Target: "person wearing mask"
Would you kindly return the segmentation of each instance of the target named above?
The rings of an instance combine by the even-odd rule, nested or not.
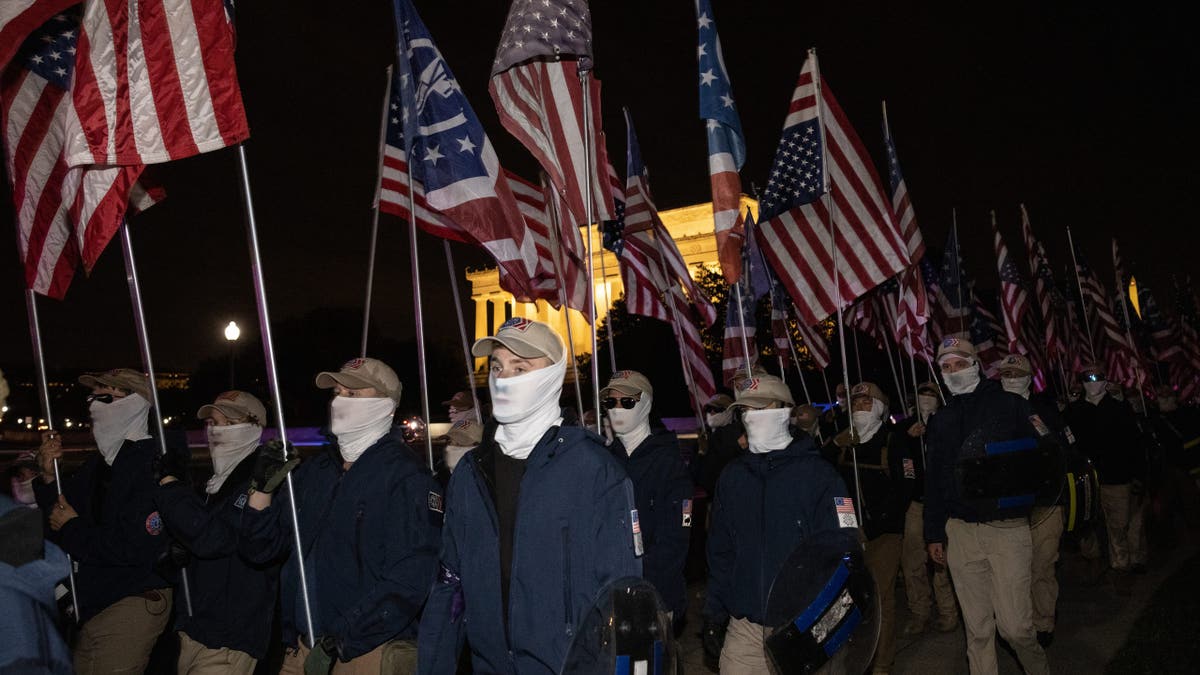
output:
[[[862,382],[852,388],[850,397],[851,426],[834,438],[833,445],[838,449],[837,466],[845,482],[859,498],[859,522],[865,538],[865,563],[876,583],[880,605],[880,633],[871,672],[880,675],[890,672],[895,654],[895,581],[899,568],[904,519],[909,499],[904,470],[914,468],[914,461],[908,454],[908,444],[893,437],[893,426],[889,418],[889,399],[874,382]]]
[[[838,383],[835,388],[835,402],[823,413],[820,430],[823,438],[831,439],[849,426],[849,404],[846,394],[846,389],[844,383]]]
[[[467,419],[461,419],[453,424],[445,436],[440,440],[445,443],[444,456],[444,463],[448,472],[452,473],[460,461],[470,450],[479,445],[482,440],[484,427],[476,422],[473,416]]]
[[[1177,392],[1168,385],[1158,387],[1156,402],[1157,414],[1152,419],[1154,434],[1161,447],[1159,451],[1159,490],[1167,504],[1165,511],[1167,515],[1178,515],[1193,533],[1200,535],[1200,493],[1197,482],[1200,478],[1200,410],[1192,406],[1180,407]],[[1172,528],[1161,528],[1169,532]]]
[[[1066,420],[1080,448],[1093,461],[1100,485],[1100,502],[1108,538],[1109,561],[1115,589],[1122,595],[1130,594],[1132,584],[1131,569],[1133,565],[1144,565],[1147,553],[1140,545],[1143,524],[1140,495],[1132,495],[1134,482],[1142,483],[1147,463],[1142,455],[1137,422],[1129,406],[1112,398],[1108,393],[1106,376],[1095,364],[1087,364],[1080,371],[1080,382],[1084,391],[1083,399],[1070,405],[1066,413]]]
[[[965,623],[969,666],[972,675],[993,675],[998,672],[995,644],[996,630],[1015,652],[1026,673],[1040,675],[1050,672],[1044,652],[1037,640],[1032,621],[1031,584],[1032,542],[1027,518],[1002,518],[980,513],[968,503],[956,469],[962,459],[972,458],[990,443],[1036,437],[1037,433],[1028,401],[1004,390],[999,382],[982,378],[974,344],[952,336],[940,342],[936,359],[950,397],[945,407],[929,418],[927,434],[927,467],[924,515],[924,534],[931,560],[949,568]]]
[[[177,605],[175,626],[181,641],[177,673],[195,675],[225,673],[251,675],[267,654],[278,587],[278,564],[253,565],[239,554],[239,529],[258,455],[263,427],[267,421],[266,409],[256,397],[243,391],[226,391],[198,410],[197,417],[206,423],[213,474],[199,495],[187,481],[188,468],[176,454],[169,454],[161,472],[156,501],[166,527],[191,557],[186,570],[191,597],[191,614]]]
[[[169,582],[156,571],[156,563],[168,548],[168,537],[154,499],[153,469],[160,450],[159,443],[149,435],[150,394],[148,377],[137,371],[123,368],[80,376],[79,383],[92,389],[88,400],[93,434],[98,450],[72,475],[63,479],[62,494],[58,495],[53,461],[62,456],[61,435],[49,432],[38,453],[42,476],[34,483],[38,504],[47,518],[51,540],[58,544],[77,565],[76,586],[81,628],[75,647],[74,663],[77,673],[142,672],[148,663],[153,646],[171,618],[172,594]]]
[[[471,354],[488,359],[493,418],[486,424],[483,440],[457,467],[450,480],[440,570],[421,620],[419,672],[431,675],[453,673],[465,639],[469,645],[474,672],[532,675],[559,673],[579,621],[606,583],[628,576],[641,576],[644,546],[632,483],[595,433],[578,426],[563,426],[559,403],[568,359],[563,342],[548,324],[515,317],[503,323],[494,335],[475,342]]]
[[[4,493],[12,499],[15,503],[37,509],[37,503],[34,485],[39,473],[34,453],[28,451],[20,456],[6,468],[4,472],[6,489]]]
[[[706,450],[698,468],[696,482],[705,492],[711,498],[720,474],[731,461],[745,452],[744,439],[744,430],[732,407],[733,400],[728,394],[715,394],[704,405],[705,422],[709,430]]]
[[[807,435],[793,437],[790,427],[792,394],[779,377],[767,375],[744,380],[733,405],[741,412],[749,452],[730,463],[718,481],[708,543],[709,579],[703,612],[702,642],[707,663],[718,661],[722,675],[754,675],[769,672],[764,647],[764,621],[770,587],[789,556],[802,543],[826,532],[844,532],[850,545],[858,545],[857,523],[850,494],[836,470],[820,457],[813,439]],[[849,506],[850,513],[837,510]]]
[[[1030,526],[1032,546],[1031,593],[1034,626],[1039,644],[1048,648],[1053,641],[1059,587],[1056,575],[1056,568],[1064,525],[1063,506],[1056,504],[1052,506],[1035,506],[1030,515]],[[1019,354],[1010,354],[1000,362],[998,370],[1001,386],[1007,391],[1028,400],[1034,413],[1057,438],[1063,448],[1070,444],[1054,398],[1047,392],[1032,394],[1032,368],[1028,358]]]
[[[796,406],[792,409],[791,422],[794,431],[805,434],[813,438],[816,443],[821,444],[820,429],[820,411],[814,406],[810,404]]]
[[[934,565],[931,576],[923,532],[926,462],[927,451],[925,439],[926,429],[930,418],[940,406],[941,396],[937,382],[926,382],[918,386],[916,402],[916,414],[896,425],[895,438],[909,446],[903,469],[910,501],[906,511],[902,541],[901,570],[911,617],[900,635],[911,638],[923,634],[929,627],[932,609],[936,609],[938,617],[933,626],[940,632],[951,632],[959,626],[958,611],[946,566]]]
[[[467,420],[478,422],[474,399],[471,391],[464,390],[455,393],[450,399],[442,402],[443,405],[447,407],[448,418],[452,424],[460,421]]]
[[[419,613],[437,573],[437,550],[444,509],[442,491],[412,451],[391,430],[402,387],[393,369],[374,358],[355,358],[335,372],[318,373],[315,386],[332,391],[329,429],[338,441],[329,451],[310,458],[297,468],[292,481],[315,636],[308,633],[288,495],[273,496],[293,463],[266,448],[259,457],[248,505],[242,515],[242,550],[253,564],[266,564],[284,558],[281,580],[281,631],[286,650],[281,673],[297,674],[309,671],[343,673],[414,673]]]

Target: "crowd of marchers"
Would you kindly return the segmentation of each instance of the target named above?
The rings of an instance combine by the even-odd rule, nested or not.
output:
[[[1065,394],[1033,393],[1030,363],[1020,355],[1007,356],[989,380],[971,343],[949,337],[936,348],[938,379],[917,386],[915,400],[896,403],[870,380],[837,389],[837,402],[825,410],[798,404],[783,379],[751,369],[706,403],[701,451],[685,463],[678,438],[654,416],[654,385],[638,371],[617,371],[600,391],[599,434],[560,403],[568,359],[562,339],[545,324],[516,317],[473,345],[472,354],[488,362],[489,413],[483,416],[469,391],[446,401],[452,422],[438,470],[430,470],[392,422],[403,388],[392,367],[372,358],[357,358],[315,377],[315,387],[331,391],[328,428],[336,443],[301,462],[282,442],[261,442],[268,410],[247,391],[225,391],[196,413],[206,424],[213,473],[203,485],[193,481],[188,450],[167,450],[152,436],[149,380],[130,368],[83,375],[97,451],[69,475],[55,464],[63,455],[60,435],[48,430],[32,458],[10,465],[0,508],[0,595],[5,601],[0,667],[5,672],[92,673],[143,672],[165,630],[178,634],[178,673],[254,673],[283,640],[282,673],[562,673],[581,622],[606,585],[638,576],[656,588],[662,613],[682,632],[689,599],[684,570],[693,536],[705,540],[707,573],[698,628],[708,669],[734,675],[791,670],[764,638],[772,629],[772,586],[795,552],[835,544],[873,580],[879,636],[861,663],[843,660],[843,670],[891,671],[898,637],[962,630],[971,674],[997,673],[996,633],[1012,647],[1026,673],[1050,673],[1058,587],[1056,564],[1065,529],[1116,594],[1128,594],[1147,564],[1146,522],[1154,513],[1199,531],[1200,410],[1177,407],[1174,391],[1162,389],[1150,410],[1141,395],[1127,397],[1094,366],[1083,366]],[[986,499],[1011,449],[1036,447],[1061,461],[1053,484],[1089,475],[1101,508],[1090,519],[1076,512],[1076,490],[1057,490],[1026,500]],[[902,579],[910,620],[897,627],[897,575]],[[827,667],[838,665],[830,642]]]

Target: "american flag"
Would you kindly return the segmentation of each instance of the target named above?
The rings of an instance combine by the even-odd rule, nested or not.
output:
[[[34,291],[59,299],[63,298],[81,260],[88,271],[122,223],[133,188],[143,166],[70,167],[66,159],[65,120],[75,114],[70,93],[79,33],[79,14],[76,9],[51,18],[26,39],[0,78],[0,112],[3,124],[6,172],[11,184],[18,238],[18,249],[23,263],[25,283]]]
[[[899,279],[899,293],[895,331],[898,343],[911,355],[924,354],[928,349],[925,326],[930,317],[928,297],[918,265],[926,253],[922,234],[915,217],[915,213],[900,166],[893,138],[887,123],[885,105],[884,132],[888,161],[889,181],[892,192],[892,206],[912,264],[901,273]]]
[[[26,38],[57,14],[78,3],[79,0],[7,0],[0,4],[0,72],[4,69],[12,58],[16,55]]]
[[[525,299],[536,297],[530,286],[538,270],[538,251],[490,141],[430,34],[409,0],[394,0],[398,42],[398,64],[392,86],[399,100],[399,123],[395,129],[400,138],[389,135],[389,142],[402,144],[413,179],[422,185],[426,205],[469,234],[472,240],[482,245],[507,273],[514,296]]]
[[[502,125],[525,146],[541,165],[563,198],[569,217],[562,217],[563,225],[586,225],[585,200],[595,200],[594,222],[614,220],[612,198],[604,168],[609,165],[601,127],[600,83],[595,77],[589,78],[593,148],[591,167],[585,163],[584,99],[580,73],[591,69],[592,42],[590,12],[586,0],[513,0],[494,60],[489,89]]]
[[[802,323],[814,323],[840,309],[835,299],[840,296],[843,306],[909,265],[908,249],[897,227],[891,207],[867,152],[818,70],[815,52],[810,50],[794,92],[759,215],[764,251],[795,303]],[[834,288],[834,260],[836,256],[839,285]],[[831,230],[837,246],[835,254],[831,240]],[[820,199],[829,190],[832,199]]]
[[[957,238],[957,228],[952,228],[949,232],[942,259],[942,263],[938,275],[938,283],[934,290],[938,300],[936,310],[939,332],[938,338],[953,336],[963,338],[967,337],[965,326],[970,322],[971,306],[971,295],[970,284],[963,269],[962,260]]]
[[[1142,318],[1148,331],[1154,357],[1158,361],[1167,363],[1186,356],[1177,334],[1178,330],[1173,325],[1173,319],[1165,315],[1159,307],[1148,285],[1139,281],[1138,288],[1138,295]]]
[[[72,91],[77,115],[68,119],[68,161],[70,165],[107,164],[133,165],[166,162],[234,145],[250,137],[234,63],[233,31],[223,3],[188,0],[86,0],[76,58],[76,81]]]
[[[1043,245],[1035,238],[1025,206],[1021,203],[1020,208],[1024,244],[1029,258],[1029,266],[1034,282],[1034,292],[1044,329],[1044,342],[1046,354],[1052,358],[1063,358],[1066,354],[1066,347],[1063,337],[1065,300],[1055,283],[1051,266],[1047,258]]]
[[[1009,352],[1006,346],[1005,329],[997,317],[972,290],[970,295],[973,305],[970,318],[970,340],[975,346],[980,364],[988,377],[992,377],[996,374],[998,364]]]
[[[700,118],[706,121],[708,149],[708,157],[715,231],[719,261],[727,284],[737,283],[742,273],[742,256],[744,228],[740,210],[741,185],[739,172],[745,160],[745,142],[721,48],[710,0],[695,0],[699,35],[698,57]]]
[[[1081,251],[1075,249],[1075,270],[1082,292],[1084,309],[1088,312],[1089,325],[1093,335],[1091,344],[1097,358],[1103,357],[1109,380],[1131,387],[1141,387],[1145,374],[1139,366],[1136,354],[1127,341],[1126,336],[1109,305],[1108,297],[1103,285],[1088,265]]]
[[[547,184],[538,187],[507,170],[503,171],[525,221],[528,236],[533,238],[538,255],[537,267],[530,284],[533,297],[524,301],[543,299],[556,308],[560,308],[565,297],[567,306],[580,311],[590,321],[587,310],[588,286],[582,253],[583,243],[578,228],[572,226],[563,230],[557,224],[561,206],[553,189]],[[501,268],[501,286],[507,290],[511,276]]]
[[[748,285],[735,284],[728,287],[726,319],[723,341],[723,358],[722,363],[723,379],[726,386],[731,386],[734,379],[739,373],[744,374],[758,362],[758,350],[755,338],[757,329],[756,312],[758,301]],[[741,308],[741,317],[739,320],[739,304],[737,298],[739,291],[742,297]],[[748,352],[743,349],[743,337]]]
[[[1021,276],[1014,258],[1010,254],[996,223],[995,211],[990,214],[994,240],[994,246],[1000,283],[1000,298],[1009,353],[1028,353],[1029,350],[1022,340],[1022,329],[1024,317],[1029,307],[1026,283]]]
[[[790,363],[792,359],[791,332],[790,333],[788,306],[789,300],[781,285],[775,284],[772,288],[770,296],[771,302],[771,323],[774,348],[784,364]]]
[[[815,325],[809,325],[802,321],[797,321],[798,329],[803,345],[818,368],[822,370],[829,366],[831,362],[831,354],[829,344]]]

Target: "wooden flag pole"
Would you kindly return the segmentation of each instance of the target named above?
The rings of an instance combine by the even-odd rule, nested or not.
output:
[[[448,239],[443,239],[443,243],[449,278],[463,350],[467,378],[468,390],[471,394],[477,423],[483,424],[482,412],[480,406],[474,383],[474,360],[471,355],[460,296],[455,265],[450,244]]]
[[[168,452],[163,423],[163,413],[160,404],[144,312],[142,297],[128,222],[123,219],[120,230],[123,254],[128,284],[143,368],[147,376],[153,411],[153,421],[157,433],[161,454],[165,456]],[[185,607],[189,618],[193,615],[191,598],[186,567],[180,569],[181,585],[185,601]]]
[[[49,394],[37,305],[36,292],[31,288],[26,290],[26,301],[36,378],[36,384],[43,417],[49,430],[56,433]],[[73,560],[68,553],[68,575],[74,621],[78,623],[80,617]],[[57,494],[62,496],[62,482],[59,467],[59,462],[57,458],[53,462],[54,477]]]
[[[600,385],[599,380],[596,301],[595,282],[593,229],[594,225],[594,195],[592,189],[594,178],[593,172],[594,140],[590,85],[590,70],[580,70],[578,74],[581,86],[583,114],[584,138],[584,154],[586,179],[584,201],[587,226],[587,248],[588,306],[591,352],[590,364],[592,384],[593,406],[596,417],[597,433],[601,428],[601,410],[599,392]],[[609,326],[609,334],[613,333],[611,320]]]
[[[361,341],[360,357],[367,357],[368,332],[371,310],[374,272],[375,268],[383,166],[385,154],[386,136],[390,102],[392,78],[392,65],[386,68],[387,80],[381,115],[378,149],[378,170],[372,207],[372,217],[368,261],[367,278]]]

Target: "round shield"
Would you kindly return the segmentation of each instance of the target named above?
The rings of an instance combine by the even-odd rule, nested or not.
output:
[[[626,577],[610,583],[598,595],[596,600],[581,618],[561,673],[565,675],[610,675],[644,673],[648,675],[674,675],[676,655],[672,638],[671,619],[654,587],[642,578]]]
[[[973,432],[962,446],[955,470],[962,500],[974,511],[979,521],[998,526],[1025,525],[1036,508],[1039,514],[1049,511],[1037,507],[1051,507],[1059,504],[1066,483],[1067,465],[1063,447],[1055,435],[1050,433],[1037,437],[1008,438],[999,440],[985,427]]]
[[[1064,524],[1066,531],[1072,532],[1095,520],[1099,512],[1099,486],[1098,477],[1090,460],[1080,452],[1068,451],[1066,455],[1066,468],[1065,491],[1063,496]]]
[[[874,654],[880,627],[880,612],[876,586],[865,564],[856,529],[841,529],[802,543],[790,556],[774,580],[768,600],[764,629],[764,647],[773,671],[778,675],[807,675],[811,673],[859,673],[864,671]]]

